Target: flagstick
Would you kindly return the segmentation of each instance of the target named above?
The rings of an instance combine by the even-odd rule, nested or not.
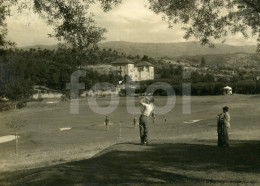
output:
[[[121,127],[122,121],[120,121],[119,126],[120,130],[119,128],[119,141],[120,143],[122,138],[121,133]]]

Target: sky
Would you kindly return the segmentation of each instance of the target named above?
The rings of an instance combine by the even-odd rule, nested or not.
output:
[[[168,28],[167,22],[162,20],[160,15],[157,15],[147,8],[148,3],[147,0],[123,0],[123,3],[114,8],[109,13],[105,13],[100,9],[99,5],[92,6],[90,10],[94,13],[96,22],[98,26],[105,27],[108,31],[105,35],[106,39],[104,41],[127,41],[131,42],[154,43],[184,42],[186,41],[183,37],[185,32],[181,28],[182,25],[176,25],[171,29]],[[8,29],[9,30],[8,39],[16,42],[18,47],[37,45],[52,45],[58,42],[52,38],[48,38],[47,34],[53,30],[48,26],[35,14],[28,10],[23,12],[22,14],[18,14],[14,10],[11,17],[7,19]],[[256,38],[251,36],[248,40],[243,38],[242,34],[237,34],[227,36],[226,44],[235,45],[256,45]],[[188,41],[195,41],[195,39],[191,37]]]

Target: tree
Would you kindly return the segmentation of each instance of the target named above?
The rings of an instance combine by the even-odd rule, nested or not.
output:
[[[18,140],[19,136],[18,135],[19,130],[26,125],[26,122],[23,120],[17,118],[13,118],[7,123],[7,127],[8,126],[12,129],[14,130],[15,134],[15,154],[19,153],[18,152],[18,143],[19,145]]]
[[[142,61],[149,61],[149,57],[146,55],[145,54],[142,58]]]
[[[220,39],[224,42],[228,32],[234,33],[241,32],[247,39],[248,35],[246,31],[250,28],[252,31],[252,35],[258,35],[258,51],[260,51],[260,0],[149,0],[151,10],[158,14],[163,14],[163,18],[168,20],[170,29],[174,24],[179,23],[184,24],[183,29],[187,32],[183,37],[187,39],[193,36],[200,40],[202,45],[208,44],[214,47],[212,39]],[[45,20],[47,24],[53,27],[53,33],[49,34],[50,37],[54,37],[61,41],[67,42],[70,46],[82,49],[92,47],[96,47],[96,43],[103,39],[103,33],[107,30],[96,26],[93,14],[89,12],[90,5],[97,2],[101,2],[101,8],[106,12],[122,2],[122,0],[43,0],[39,1],[33,0],[22,1],[14,0],[0,0],[0,47],[6,46],[8,42],[6,39],[7,32],[5,18],[10,15],[10,7],[13,5],[18,5],[18,10],[22,12],[23,8],[31,8]]]
[[[11,56],[13,57],[9,58],[9,62],[2,63],[1,66],[3,73],[0,77],[0,96],[4,96],[9,99],[14,101],[18,101],[22,99],[28,99],[32,92],[32,83],[28,77],[27,78],[26,80],[25,75],[25,67],[26,69],[25,60],[22,58],[17,58],[17,56]]]
[[[7,33],[8,33],[6,21],[6,16],[10,16],[10,12],[9,3],[13,3],[15,1],[11,0],[9,2],[4,0],[0,0],[0,51],[7,48],[7,47],[15,45],[14,44],[14,43],[6,39]]]
[[[198,72],[195,71],[191,73],[191,79],[193,83],[195,83],[200,82],[202,77]]]
[[[207,82],[214,82],[215,80],[214,76],[210,74],[207,73],[204,77],[204,81]]]
[[[200,66],[203,67],[207,66],[206,65],[206,61],[204,57],[202,57],[201,60]]]
[[[252,30],[252,35],[258,36],[257,43],[258,41],[258,52],[260,52],[260,0],[149,0],[150,4],[149,8],[153,11],[158,14],[163,14],[163,18],[167,20],[171,29],[175,23],[179,23],[184,24],[183,28],[186,32],[183,38],[187,39],[193,36],[201,41],[202,45],[208,44],[213,47],[212,39],[222,39],[222,42],[225,42],[225,36],[227,36],[228,32],[235,33],[239,32],[243,34],[245,38],[249,38],[247,32],[249,28]]]
[[[12,6],[18,6],[18,11],[22,13],[23,9],[33,9],[34,13],[38,14],[44,21],[45,19],[46,24],[52,26],[53,32],[49,34],[49,37],[55,37],[58,41],[62,42],[66,42],[72,48],[80,50],[84,50],[97,47],[97,43],[103,39],[104,39],[103,35],[106,30],[107,29],[96,26],[94,15],[89,11],[90,5],[96,2],[101,2],[101,8],[106,12],[110,10],[114,6],[122,2],[119,0],[52,0],[54,1],[46,0],[37,1],[35,0],[20,0],[22,1],[14,0],[0,0],[0,47],[2,48],[7,46],[10,42],[6,40],[7,30],[6,17],[10,15],[10,10]]]

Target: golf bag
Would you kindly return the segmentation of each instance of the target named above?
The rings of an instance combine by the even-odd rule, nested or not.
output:
[[[217,125],[218,141],[218,146],[223,146],[224,142],[224,116],[223,114],[219,114],[217,118]]]

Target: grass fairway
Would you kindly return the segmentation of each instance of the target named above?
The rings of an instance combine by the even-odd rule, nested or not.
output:
[[[134,116],[127,113],[125,98],[121,98],[119,106],[116,111],[109,115],[111,124],[107,131],[104,125],[105,116],[97,114],[91,111],[86,100],[80,100],[80,113],[74,116],[69,113],[69,102],[62,102],[51,104],[46,102],[38,103],[30,103],[27,108],[21,110],[1,113],[0,118],[0,137],[14,134],[5,124],[11,116],[17,116],[27,121],[27,125],[20,130],[19,137],[19,155],[14,155],[14,141],[0,144],[0,185],[33,185],[46,184],[50,185],[75,184],[93,184],[97,183],[104,184],[108,183],[112,184],[157,183],[180,183],[188,185],[208,185],[212,184],[221,185],[253,184],[260,185],[260,96],[232,95],[234,96],[220,96],[192,97],[191,114],[182,114],[182,97],[178,97],[174,109],[166,115],[158,116],[155,124],[150,123],[150,146],[139,146],[139,128],[134,128],[132,122]],[[230,107],[231,121],[230,135],[231,143],[231,148],[217,148],[216,116],[226,104]],[[159,97],[155,99],[156,105],[161,106],[166,102],[166,98]],[[109,99],[99,99],[99,105],[106,105]],[[63,127],[71,130],[60,131]],[[138,105],[138,98],[135,105]]]

